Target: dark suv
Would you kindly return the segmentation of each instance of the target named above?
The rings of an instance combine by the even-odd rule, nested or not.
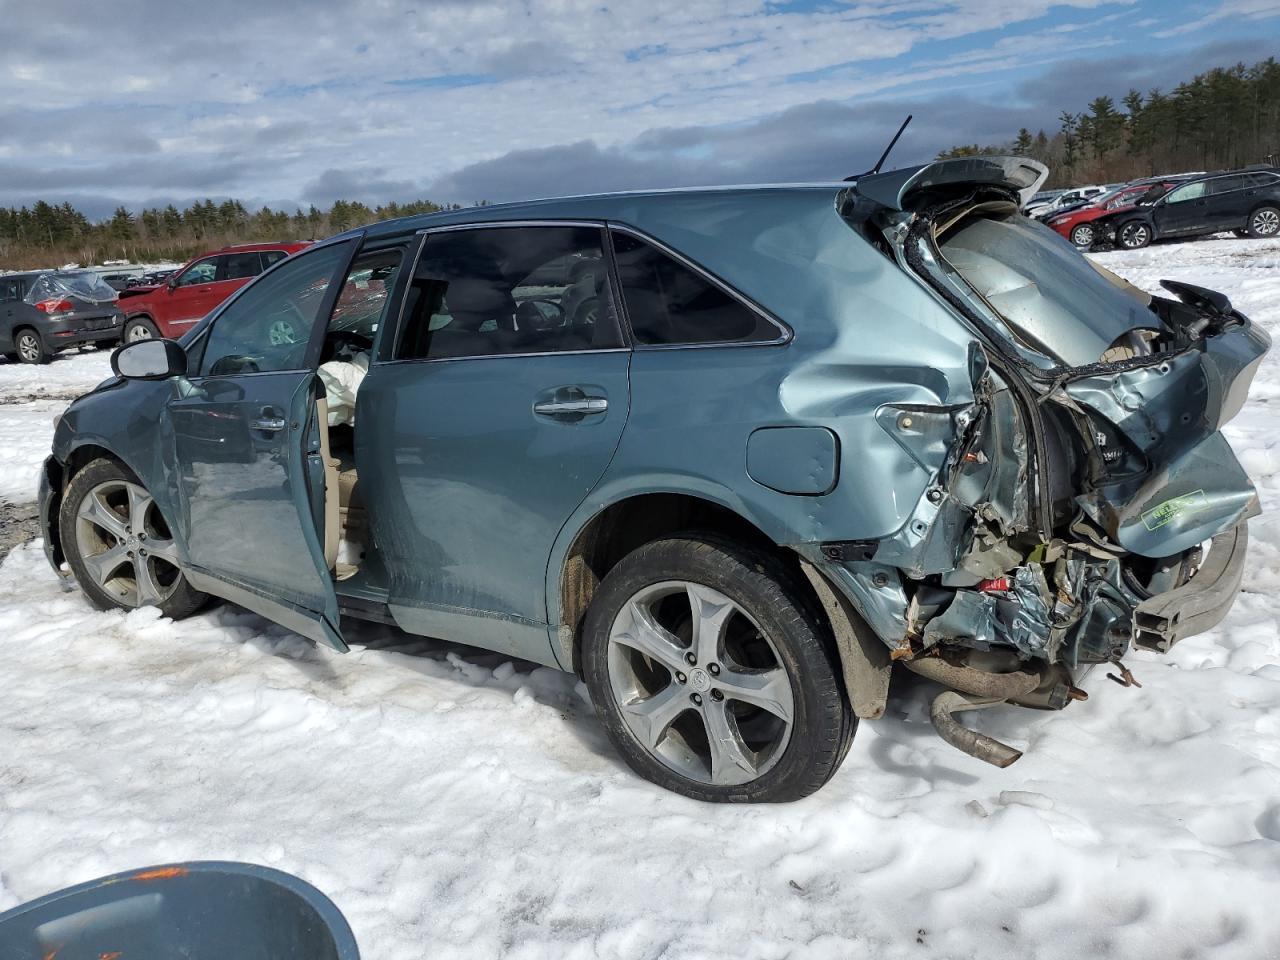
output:
[[[415,635],[449,638],[580,674],[619,753],[642,775],[688,795],[710,800],[786,800],[817,790],[838,768],[859,720],[883,714],[894,665],[942,682],[931,716],[947,742],[1003,767],[1019,752],[955,722],[953,712],[1004,703],[1059,710],[1083,698],[1083,670],[1140,648],[1157,651],[1219,622],[1236,596],[1258,496],[1219,429],[1238,412],[1270,339],[1218,293],[1167,281],[1169,296],[1153,297],[1096,268],[1053,231],[1020,215],[1021,200],[1048,172],[1032,160],[983,156],[827,184],[597,196],[474,208],[371,225],[330,239],[273,266],[181,339],[130,342],[112,357],[116,377],[70,405],[57,426],[39,497],[46,549],[54,566],[100,608],[155,606],[172,618],[193,614],[211,595],[231,600],[340,651],[350,617],[396,624]]]
[[[1137,205],[1099,219],[1096,224],[1100,241],[1114,243],[1125,249],[1138,249],[1158,240],[1193,237],[1228,231],[1244,236],[1259,238],[1275,237],[1280,231],[1280,173],[1262,170],[1245,170],[1208,175],[1191,180],[1161,195],[1138,201]]]
[[[117,292],[96,273],[89,271],[41,271],[0,276],[0,352],[9,360],[30,363],[46,363],[60,350],[80,344],[120,340],[124,317],[116,305]]]

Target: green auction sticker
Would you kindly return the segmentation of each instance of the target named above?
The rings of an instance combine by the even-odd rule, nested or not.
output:
[[[1181,514],[1201,509],[1207,506],[1207,497],[1202,489],[1164,501],[1141,514],[1142,520],[1148,530],[1154,530],[1170,522]]]

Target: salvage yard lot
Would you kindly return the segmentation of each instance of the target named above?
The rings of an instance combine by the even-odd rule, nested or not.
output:
[[[1084,680],[1091,699],[1057,714],[994,710],[969,721],[1028,753],[1008,771],[987,767],[941,743],[928,723],[929,685],[904,680],[886,719],[861,725],[846,764],[821,793],[788,807],[699,805],[637,779],[610,750],[579,684],[561,673],[361,624],[345,657],[228,606],[175,625],[149,612],[99,614],[55,580],[36,541],[12,550],[0,569],[0,909],[96,875],[174,859],[245,859],[291,870],[326,891],[349,917],[366,957],[410,960],[431,955],[542,957],[1162,957],[1266,958],[1280,955],[1280,513],[1280,355],[1265,358],[1246,408],[1226,432],[1262,495],[1242,596],[1219,629],[1181,643],[1168,658],[1136,653],[1127,660],[1143,687],[1125,690],[1095,671]],[[67,355],[40,369],[0,363],[0,524],[28,514],[56,411],[109,374],[106,351]],[[1165,276],[1221,290],[1275,336],[1280,333],[1280,242],[1220,238],[1095,257],[1149,291]]]

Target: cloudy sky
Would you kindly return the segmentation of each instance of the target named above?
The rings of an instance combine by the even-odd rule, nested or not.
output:
[[[1261,59],[1280,50],[1280,0],[719,0],[367,0],[115,0],[108,4],[59,0],[0,0],[0,204],[69,200],[97,217],[121,202],[131,207],[210,196],[278,205],[421,198],[464,203],[633,187],[838,178],[869,166],[905,113],[916,115],[894,158],[898,164],[922,160],[955,143],[1002,141],[1022,126],[1051,128],[1060,109],[1080,110],[1099,92],[1121,96],[1130,86],[1168,88],[1210,66]]]

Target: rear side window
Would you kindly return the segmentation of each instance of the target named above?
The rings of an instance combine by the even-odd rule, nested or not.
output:
[[[289,255],[286,251],[278,250],[262,251],[263,270],[284,259]]]
[[[223,274],[220,279],[225,280],[243,279],[253,277],[260,273],[262,268],[260,255],[257,251],[228,254],[222,257],[223,267]]]
[[[21,286],[19,281],[15,279],[7,280],[0,277],[0,302],[9,301],[20,299],[21,293],[20,294]]]
[[[1253,188],[1268,187],[1280,185],[1280,178],[1273,174],[1263,172],[1250,174],[1247,178],[1248,186]]]
[[[612,238],[620,285],[628,317],[636,342],[645,345],[661,345],[777,342],[786,334],[780,327],[761,314],[730,295],[719,286],[667,253],[629,233],[614,230]]]
[[[414,273],[405,311],[406,320],[395,353],[396,359],[440,359],[617,348],[622,344],[603,248],[603,230],[594,226],[493,227],[441,232],[428,238]]]
[[[1217,178],[1209,182],[1211,195],[1221,194],[1245,188],[1247,182],[1247,177],[1242,175],[1236,175]]]

